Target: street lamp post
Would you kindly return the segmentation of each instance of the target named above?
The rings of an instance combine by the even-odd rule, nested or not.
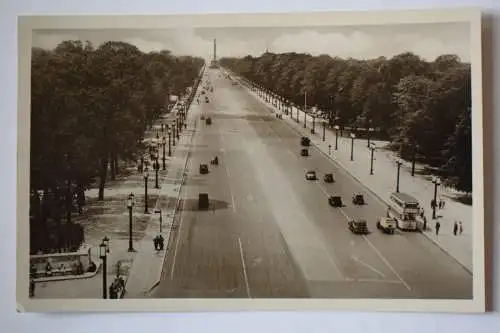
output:
[[[158,179],[159,167],[158,157],[159,157],[157,152],[155,155],[154,167],[155,171],[155,188],[158,189],[159,189]]]
[[[132,235],[133,233],[133,214],[132,214],[134,203],[134,194],[130,193],[127,200],[127,205],[129,212],[129,245],[128,252],[134,252]]]
[[[416,153],[418,149],[419,148],[417,144],[413,143],[412,163],[411,176],[414,177],[415,173]]]
[[[177,138],[178,140],[180,136],[180,132],[178,132],[182,130],[182,128],[180,126],[179,119],[177,116],[176,121],[177,134]]]
[[[432,218],[435,219],[436,219],[436,215],[437,199],[437,189],[438,187],[441,183],[439,178],[435,177],[434,176],[432,182],[434,185],[434,195],[432,208],[433,210]]]
[[[146,214],[150,213],[148,211],[148,191],[147,193],[148,185],[148,179],[149,175],[148,168],[146,167],[143,175],[144,179],[145,193],[145,204],[144,213]]]
[[[176,141],[175,140],[176,136],[175,131],[176,131],[175,124],[172,124],[172,138],[173,140],[172,145],[174,146],[176,145]]]
[[[368,128],[367,146],[369,149],[370,147],[371,134],[374,130],[374,128],[370,128],[372,127]]]
[[[350,134],[351,140],[351,153],[350,160],[353,161],[353,157],[354,145],[354,141],[355,137],[356,137],[354,133],[352,133]]]
[[[335,132],[336,136],[335,137],[335,150],[338,150],[338,137],[339,127],[340,126],[336,125],[334,127],[336,131]]]
[[[400,180],[400,168],[402,164],[402,161],[399,160],[396,162],[397,166],[397,171],[396,188],[396,192],[399,192]]]
[[[323,129],[322,138],[323,143],[325,141],[325,137],[326,125],[327,120],[325,120],[327,119],[323,120],[322,125]]]
[[[168,154],[169,158],[171,155],[171,130],[169,125],[167,132],[168,132],[168,149],[169,147]]]
[[[315,134],[315,118],[317,117],[313,116],[313,123],[312,134]]]
[[[99,252],[101,261],[102,259],[103,275],[103,283],[102,285],[103,289],[102,294],[103,292],[103,299],[107,299],[107,253],[109,253],[109,240],[107,236],[105,236],[99,246]]]
[[[370,171],[370,175],[373,175],[373,168],[374,156],[374,152],[376,148],[375,145],[371,144],[369,148],[371,150],[371,154]]]
[[[166,158],[165,153],[166,139],[164,135],[162,138],[162,149],[163,147],[162,152],[163,152],[162,161],[162,169],[165,170],[166,170]]]

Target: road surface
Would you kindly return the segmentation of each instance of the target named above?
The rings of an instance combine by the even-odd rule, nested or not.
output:
[[[368,192],[365,188],[318,150],[311,146],[309,157],[300,157],[300,136],[240,85],[234,85],[217,70],[209,70],[207,76],[215,90],[208,93],[210,103],[204,103],[204,97],[200,100],[203,115],[213,117],[212,126],[200,120],[188,164],[186,183],[181,192],[180,210],[169,243],[161,281],[153,296],[157,298],[305,298],[472,298],[472,275],[433,243],[418,233],[397,232],[393,235],[386,235],[376,229],[375,221],[378,216],[385,215],[386,205]],[[371,234],[364,236],[352,234],[347,227],[347,220],[351,217],[366,218]],[[211,204],[209,211],[198,211],[198,193],[209,193]],[[345,205],[342,209],[330,207],[327,201],[330,194],[342,195]],[[354,191],[363,193],[367,202],[365,206],[354,206],[350,200]],[[318,181],[306,181],[304,175],[307,170],[315,170],[319,176]],[[335,182],[328,185],[321,180],[325,172],[334,172]],[[210,173],[203,175],[199,174],[200,163],[209,164]],[[219,159],[219,166],[210,165],[210,160],[217,155]]]

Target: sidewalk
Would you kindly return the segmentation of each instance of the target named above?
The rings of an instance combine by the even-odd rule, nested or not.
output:
[[[372,141],[376,147],[374,154],[374,174],[370,176],[370,168],[371,152],[367,145],[367,139],[355,139],[353,161],[350,160],[351,152],[351,139],[338,136],[338,150],[335,150],[335,131],[325,130],[325,142],[322,141],[323,128],[320,122],[316,120],[315,134],[311,134],[312,124],[312,117],[307,116],[307,128],[304,128],[304,114],[299,109],[299,123],[295,122],[297,109],[293,108],[293,119],[283,114],[283,120],[302,135],[310,137],[312,142],[326,155],[336,162],[384,202],[388,202],[391,194],[396,189],[397,167],[396,162],[398,158],[395,153],[385,148],[388,142],[378,141]],[[465,268],[472,273],[472,207],[461,203],[455,200],[456,195],[453,189],[447,188],[442,185],[438,187],[438,199],[441,197],[446,198],[445,208],[435,210],[441,225],[439,236],[435,236],[434,228],[435,222],[432,218],[432,210],[430,206],[430,202],[434,195],[434,185],[431,180],[433,176],[420,174],[424,166],[416,164],[415,176],[411,177],[411,162],[403,161],[400,171],[400,191],[414,196],[424,208],[429,230],[423,232],[426,236],[454,258]],[[453,236],[453,226],[455,221],[462,221],[464,231],[461,235]],[[249,92],[262,101],[276,112],[281,112],[270,103],[266,103],[254,92]],[[331,154],[328,155],[330,145]]]
[[[150,223],[146,230],[145,235],[139,243],[137,247],[138,252],[130,271],[128,280],[126,284],[126,298],[140,298],[147,297],[148,292],[152,289],[159,283],[161,276],[165,257],[169,243],[170,232],[173,224],[173,220],[176,214],[178,208],[182,184],[184,180],[184,174],[188,158],[192,140],[194,136],[199,115],[199,106],[192,105],[188,113],[187,122],[187,128],[183,132],[178,145],[179,152],[172,161],[165,180],[161,186],[160,197],[156,204],[155,211],[161,210],[163,217],[163,225],[161,233],[165,240],[165,248],[161,251],[155,251],[153,244],[153,238],[160,234],[160,228],[159,223]],[[175,199],[172,201],[167,199]]]
[[[107,286],[112,283],[117,274],[117,263],[120,262],[120,276],[124,278],[128,288],[129,278],[138,261],[144,260],[148,261],[155,256],[151,235],[156,236],[159,228],[159,214],[154,213],[155,205],[163,207],[175,207],[177,194],[174,195],[168,192],[166,197],[164,188],[155,189],[155,171],[151,169],[148,181],[148,208],[150,214],[144,214],[144,179],[142,173],[138,173],[136,162],[120,162],[121,171],[114,181],[107,181],[103,201],[97,201],[98,191],[95,187],[85,192],[87,203],[84,214],[75,217],[74,221],[82,224],[85,229],[85,242],[93,247],[92,256],[95,263],[100,267],[101,261],[98,257],[99,253],[98,246],[105,235],[110,239],[109,244],[110,251],[107,255]],[[95,276],[89,278],[42,282],[36,283],[34,298],[56,298],[71,299],[80,298],[89,299],[102,298],[102,285],[103,281],[102,270],[99,270]],[[189,127],[180,133],[180,144],[176,141],[176,146],[172,145],[172,157],[166,156],[166,172],[161,167],[158,173],[158,185],[169,184],[178,172],[178,155],[184,153],[181,146],[185,136],[189,136]],[[136,252],[128,252],[129,224],[128,210],[125,205],[129,193],[134,193],[133,224],[133,245]],[[172,118],[175,112],[171,112],[166,118],[160,117],[150,130],[145,131],[145,138],[151,138],[156,137],[156,133],[161,131],[160,123]],[[164,236],[169,225],[169,218],[163,220]],[[160,151],[159,165],[162,166],[161,158],[164,154]],[[131,284],[133,292],[133,279],[130,279]],[[159,267],[161,274],[162,258]],[[143,251],[149,248],[153,251]],[[135,275],[142,276],[144,272]],[[144,237],[148,241],[141,241]]]

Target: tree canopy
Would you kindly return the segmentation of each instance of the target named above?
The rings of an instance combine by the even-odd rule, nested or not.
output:
[[[288,53],[277,54],[267,52],[258,57],[247,56],[243,58],[224,58],[220,60],[222,66],[282,96],[297,105],[303,105],[304,93],[307,92],[307,104],[328,112],[330,119],[337,115],[339,125],[357,128],[376,127],[380,138],[389,138],[402,158],[411,159],[416,148],[418,160],[435,168],[449,185],[461,191],[472,192],[471,116],[471,74],[470,64],[462,62],[456,55],[442,55],[429,62],[410,52],[400,54],[388,59],[384,57],[369,60],[343,59],[326,55],[314,56],[308,54]]]
[[[116,176],[118,160],[134,159],[140,148],[145,129],[168,107],[169,95],[181,95],[195,82],[204,63],[204,59],[186,56],[177,57],[166,51],[143,53],[135,46],[124,42],[108,41],[95,48],[90,42],[74,41],[64,41],[52,50],[33,48],[31,66],[31,136],[30,187],[34,196],[36,190],[44,190],[47,195],[46,200],[54,202],[49,208],[53,215],[59,201],[75,194],[81,195],[96,179],[99,183],[99,199],[104,199],[104,187],[111,165],[111,177]],[[69,209],[63,204],[60,214]]]

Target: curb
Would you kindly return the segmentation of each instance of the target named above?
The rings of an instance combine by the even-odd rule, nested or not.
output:
[[[351,173],[347,167],[341,162],[335,159],[331,156],[325,152],[320,149],[319,144],[315,142],[317,140],[310,139],[313,144],[314,148],[322,154],[339,167],[343,169],[345,173],[361,185],[366,189],[373,195],[382,202],[389,205],[388,201],[384,199],[372,189],[365,185],[363,183],[358,177]],[[417,231],[423,235],[429,240],[433,243],[445,253],[455,260],[458,264],[471,274],[473,274],[472,269],[468,267],[453,255],[451,254],[449,250],[445,248],[428,234],[427,232],[420,230]],[[276,112],[275,107],[269,105],[258,96],[254,92],[250,90],[246,84],[243,84],[250,93],[267,108],[272,110],[272,112]],[[304,134],[288,123],[287,119],[283,119],[283,121],[288,127],[301,136]],[[240,75],[236,77],[241,81]]]

